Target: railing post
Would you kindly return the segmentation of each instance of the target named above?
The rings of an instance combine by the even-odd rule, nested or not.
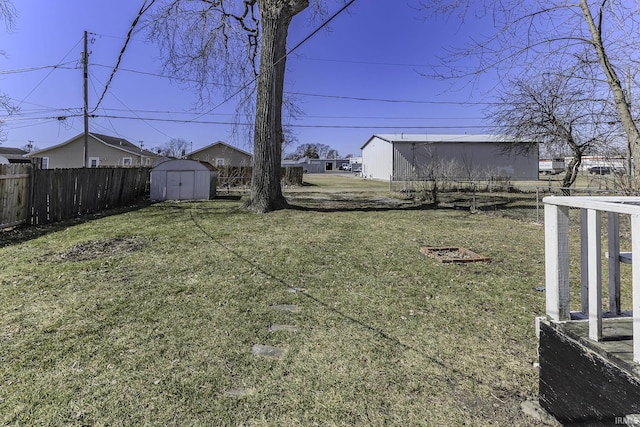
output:
[[[620,298],[620,248],[619,225],[619,214],[614,212],[609,212],[608,215],[607,233],[608,247],[608,268],[609,310],[611,314],[617,315],[621,313]]]
[[[593,209],[587,209],[587,236],[588,268],[588,293],[589,307],[588,311],[589,315],[589,338],[599,342],[602,338],[602,293],[601,270],[601,212]]]
[[[588,223],[587,209],[580,209],[580,261],[581,295],[581,312],[587,316],[589,312],[589,266]]]
[[[631,217],[632,259],[632,299],[633,321],[633,361],[640,364],[640,215],[634,213]]]
[[[564,206],[558,206],[550,204],[545,204],[545,255],[546,277],[546,315],[553,320],[561,321],[570,320],[569,287],[569,240],[568,236],[569,228],[569,208]]]

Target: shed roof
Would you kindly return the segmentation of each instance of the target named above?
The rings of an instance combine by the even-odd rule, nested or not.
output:
[[[216,171],[217,169],[207,162],[197,161],[198,160],[178,159],[174,160],[169,160],[161,163],[155,166],[152,170],[153,171]]]
[[[505,135],[479,134],[408,134],[400,133],[398,134],[375,134],[370,137],[361,148],[362,150],[375,137],[390,143],[440,143],[444,142],[453,143],[469,143],[473,142],[492,143],[512,143],[516,142],[523,143],[537,143],[534,141],[519,140],[513,137]]]

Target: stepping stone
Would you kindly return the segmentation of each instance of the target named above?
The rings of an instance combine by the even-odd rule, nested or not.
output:
[[[277,325],[271,325],[269,328],[269,332],[285,331],[289,331],[294,332],[297,330],[297,327],[292,325],[279,325],[275,324]]]
[[[284,311],[292,312],[293,313],[298,312],[299,308],[297,305],[285,304],[275,304],[270,306],[272,307],[272,308]]]
[[[254,355],[266,357],[275,359],[279,359],[283,358],[287,350],[267,345],[263,345],[257,344],[252,347],[252,351]]]

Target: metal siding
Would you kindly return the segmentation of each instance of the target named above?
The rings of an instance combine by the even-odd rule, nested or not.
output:
[[[433,177],[445,177],[451,179],[486,179],[490,177],[506,177],[516,180],[538,180],[538,158],[537,149],[526,152],[510,149],[506,143],[476,142],[461,142],[418,143],[394,143],[394,157],[393,161],[394,177],[401,179],[413,178],[418,179]]]
[[[385,180],[389,179],[392,173],[393,151],[391,143],[376,137],[373,137],[363,149],[362,152],[363,176],[369,178]]]

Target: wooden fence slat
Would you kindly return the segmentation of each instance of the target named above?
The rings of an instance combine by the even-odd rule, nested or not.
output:
[[[29,203],[30,179],[30,165],[20,164],[10,164],[8,165],[0,165],[0,228],[3,228],[17,225],[26,221],[28,215]]]

